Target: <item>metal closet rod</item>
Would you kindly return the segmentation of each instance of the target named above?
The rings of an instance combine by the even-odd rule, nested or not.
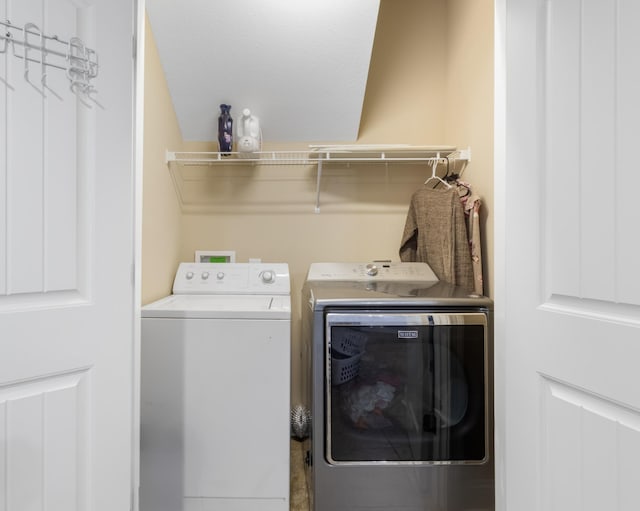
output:
[[[444,182],[443,180],[436,176],[436,168],[438,163],[445,163],[449,164],[451,160],[463,161],[467,163],[471,160],[471,147],[465,149],[459,149],[453,148],[450,150],[427,149],[423,151],[433,154],[435,156],[411,158],[395,158],[395,161],[416,162],[430,163],[434,164],[432,170],[432,176],[428,179],[436,178]],[[330,157],[331,151],[325,149],[322,153],[320,150],[318,154],[324,154],[326,157],[317,159],[316,196],[315,213],[320,213],[320,188],[323,166],[323,162],[328,163],[332,163],[332,158]],[[380,151],[381,157],[374,161],[388,162],[384,151]],[[399,149],[406,151],[420,151],[420,148],[412,148],[410,145]],[[373,161],[364,159],[353,159],[350,161]],[[371,150],[372,145],[365,149]],[[344,159],[341,161],[349,161]]]

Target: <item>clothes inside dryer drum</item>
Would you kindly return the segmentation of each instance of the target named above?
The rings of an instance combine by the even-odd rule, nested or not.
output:
[[[331,389],[328,395],[330,413],[328,419],[330,451],[327,456],[333,463],[369,461],[394,462],[483,460],[485,456],[484,390],[485,386],[484,355],[484,327],[480,325],[435,324],[452,320],[455,316],[436,319],[433,325],[413,325],[407,328],[392,325],[358,326],[341,325],[339,318],[330,328],[330,343]]]

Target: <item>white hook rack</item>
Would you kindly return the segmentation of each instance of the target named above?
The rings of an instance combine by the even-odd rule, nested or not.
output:
[[[56,35],[45,35],[41,29],[35,24],[30,22],[25,24],[21,27],[13,24],[8,20],[0,21],[0,53],[9,54],[9,47],[14,57],[24,59],[24,78],[41,96],[46,97],[45,89],[49,91],[60,100],[60,95],[51,89],[47,83],[48,68],[55,68],[63,70],[69,80],[70,89],[86,107],[91,107],[87,100],[99,105],[93,96],[98,92],[91,82],[97,77],[99,67],[97,53],[86,46],[80,38],[74,36],[68,41],[64,41]],[[40,64],[40,88],[33,80],[30,63]],[[5,77],[0,77],[0,81],[12,90],[15,90]]]

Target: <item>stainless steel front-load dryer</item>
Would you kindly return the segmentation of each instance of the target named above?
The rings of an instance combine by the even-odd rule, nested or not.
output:
[[[307,475],[312,511],[394,510],[413,511],[488,511],[494,509],[492,300],[438,281],[428,265],[421,263],[318,263],[311,265],[303,290],[303,351],[307,406],[311,410],[310,437],[307,441]]]

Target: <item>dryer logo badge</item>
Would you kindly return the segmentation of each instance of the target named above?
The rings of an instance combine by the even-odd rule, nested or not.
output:
[[[398,333],[398,338],[401,339],[409,339],[418,338],[418,331],[416,330],[399,330]]]

